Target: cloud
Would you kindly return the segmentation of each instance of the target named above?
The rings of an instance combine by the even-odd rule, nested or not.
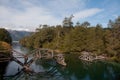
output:
[[[73,14],[73,13],[82,9],[86,6],[86,1],[88,0],[49,0],[46,4],[47,6],[52,12],[57,14],[63,17]]]
[[[26,29],[33,30],[37,27],[38,27],[39,24],[44,24],[53,25],[62,24],[62,21],[65,16],[70,15],[75,12],[80,10],[83,9],[86,4],[84,3],[88,0],[63,0],[65,1],[61,0],[11,0],[13,1],[9,0],[0,0],[0,27],[2,26],[3,28],[3,26],[7,28],[8,29],[15,29],[19,30],[21,29],[25,30]]]
[[[68,10],[72,8],[73,9],[74,8],[78,8],[79,5],[79,8],[83,7],[85,5],[85,1],[87,0],[82,1],[84,0],[63,0],[65,1],[61,0],[53,0],[51,1],[50,1],[46,4],[50,7],[55,8],[59,10]]]
[[[14,29],[18,29],[20,30],[20,27],[19,26],[23,26],[25,27],[21,27],[23,29],[28,29],[33,30],[37,27],[38,27],[39,24],[46,24],[50,25],[59,24],[60,21],[54,17],[48,9],[40,7],[35,6],[27,7],[26,7],[24,11],[21,11],[16,9],[3,6],[0,6],[0,11],[1,9],[0,14],[0,25],[5,26],[8,28],[9,28],[13,29],[12,25],[13,26],[14,24]]]
[[[89,8],[89,9],[86,7],[87,3],[88,0],[56,0],[11,0],[0,0],[0,27],[3,26],[4,26],[9,29],[14,29],[12,28],[19,30],[23,29],[24,30],[35,30],[40,24],[44,24],[53,25],[62,24],[62,20],[63,20],[65,16],[70,16],[72,13],[75,17],[73,19],[74,21],[78,21],[78,20],[83,18],[87,18],[96,14],[102,11],[103,11],[103,9],[95,8]]]
[[[103,11],[103,9],[95,8],[90,8],[92,9],[88,9],[75,13],[74,16],[74,20],[79,20],[80,19],[89,17],[94,15],[102,11]]]

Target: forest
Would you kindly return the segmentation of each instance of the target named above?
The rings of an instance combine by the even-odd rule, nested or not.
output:
[[[120,16],[113,21],[111,20],[108,21],[108,25],[105,29],[101,24],[97,24],[96,26],[91,26],[89,22],[86,21],[82,23],[78,22],[77,22],[74,26],[72,21],[68,22],[70,23],[65,23],[66,18],[64,19],[63,24],[63,25],[50,26],[48,25],[40,25],[32,35],[25,37],[20,40],[20,43],[24,46],[32,49],[37,48],[48,48],[56,50],[59,50],[66,53],[74,52],[78,52],[79,53],[83,51],[91,52],[92,53],[96,55],[99,55],[104,54],[111,58],[111,60],[113,60],[117,62],[120,62]]]

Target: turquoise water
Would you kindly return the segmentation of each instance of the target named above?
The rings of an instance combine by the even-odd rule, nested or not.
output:
[[[22,68],[20,65],[13,61],[10,62],[5,65],[0,64],[0,70],[4,70],[3,71],[2,75],[4,75],[3,79],[8,80],[120,80],[120,64],[112,62],[105,62],[100,61],[94,62],[88,62],[82,61],[78,59],[78,55],[74,54],[67,54],[66,53],[65,58],[67,65],[68,66],[64,67],[60,65],[56,64],[54,60],[42,60],[40,59],[33,63],[30,67],[35,73],[28,74],[22,71],[21,72]],[[28,50],[24,48],[19,45],[13,45],[13,48],[18,51],[21,52],[26,53],[30,50]],[[21,61],[23,61],[23,59],[18,59]],[[15,75],[14,74],[18,73],[19,71],[19,74]],[[10,76],[13,75],[15,76]],[[7,77],[8,76],[10,77]]]

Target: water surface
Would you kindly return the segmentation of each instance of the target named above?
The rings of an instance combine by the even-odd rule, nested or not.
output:
[[[78,59],[78,55],[74,54],[67,54],[65,55],[67,66],[65,67],[61,66],[57,64],[56,64],[54,60],[42,60],[40,59],[35,62],[30,66],[32,70],[33,70],[37,73],[29,74],[26,73],[21,71],[22,67],[18,64],[16,62],[12,61],[6,64],[7,65],[0,64],[0,70],[4,70],[3,71],[2,75],[7,76],[3,78],[6,80],[120,80],[120,64],[112,62],[99,61],[95,62],[88,62],[82,61]],[[29,52],[29,50],[21,46],[17,43],[15,44],[14,42],[13,47],[13,48],[19,52],[24,53],[24,54]],[[21,72],[20,73],[14,76],[10,76],[15,74],[19,72]],[[24,61],[23,59],[19,59],[20,61]],[[44,73],[47,72],[49,73]],[[7,77],[8,76],[10,77]]]

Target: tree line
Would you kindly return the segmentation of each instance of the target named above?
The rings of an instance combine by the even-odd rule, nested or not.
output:
[[[48,48],[60,50],[64,52],[80,52],[84,51],[91,52],[96,55],[98,55],[105,54],[113,59],[113,60],[120,61],[120,16],[113,21],[110,20],[108,23],[108,27],[107,28],[103,28],[101,24],[97,24],[96,26],[90,26],[90,23],[86,21],[86,22],[81,23],[77,22],[75,26],[72,25],[68,26],[60,26],[62,25],[53,26],[43,25],[42,28],[40,27],[36,29],[36,32],[35,32],[31,35],[23,38],[23,39],[20,40],[20,43],[24,46],[30,48]]]

